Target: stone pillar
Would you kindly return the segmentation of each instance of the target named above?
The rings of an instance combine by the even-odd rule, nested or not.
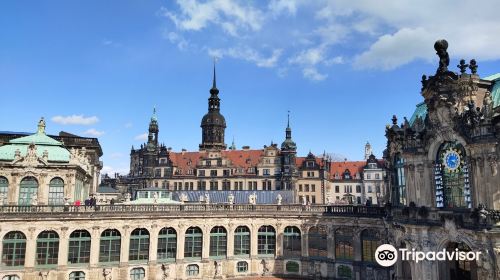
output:
[[[7,204],[12,205],[17,205],[18,203],[19,192],[20,186],[20,180],[18,183],[19,177],[18,179],[19,174],[17,173],[11,173],[11,175],[9,179],[9,185],[8,189],[9,189],[8,193]]]
[[[181,262],[184,258],[184,251],[185,235],[186,227],[182,225],[178,225],[180,226],[176,229],[177,233],[177,242],[176,261],[177,263]]]
[[[251,258],[256,258],[258,254],[258,225],[252,224],[250,228],[251,232],[250,233],[250,245],[251,249],[250,252]]]
[[[26,250],[25,261],[25,266],[26,270],[34,268],[36,260],[36,241],[37,237],[35,234],[36,229],[37,228],[32,227],[28,228],[28,234],[26,244],[26,248],[32,248]]]
[[[59,270],[64,270],[65,267],[67,267],[68,256],[69,242],[69,235],[68,228],[66,227],[62,227],[59,233],[59,243],[58,260],[58,264]]]
[[[41,205],[47,205],[48,203],[48,186],[49,182],[47,182],[47,173],[41,173],[37,179],[39,180],[39,182],[37,194],[38,204]]]
[[[283,234],[284,228],[283,224],[279,221],[276,224],[276,256],[283,256]]]
[[[362,261],[362,248],[361,235],[361,231],[362,230],[358,229],[353,233],[353,238],[352,243],[353,241],[354,257],[354,261]]]
[[[98,226],[94,226],[93,228],[92,226],[91,241],[90,262],[90,267],[97,267],[98,263],[99,263],[100,235],[100,229]]]
[[[129,255],[130,235],[130,226],[126,225],[122,228],[121,235],[121,243],[120,262],[120,266],[125,266],[128,264],[129,260]]]
[[[227,228],[227,258],[229,259],[234,256],[234,236],[235,227],[234,225],[230,223]]]
[[[329,225],[327,230],[328,234],[327,239],[327,246],[328,258],[334,261],[335,261],[335,228],[332,227],[334,226]]]
[[[202,259],[204,260],[208,260],[209,258],[210,240],[210,230],[209,226],[205,225],[202,228],[203,235],[202,251]]]
[[[302,257],[308,257],[308,230],[309,226],[307,225],[303,225],[301,226],[301,230],[302,252]]]
[[[150,231],[150,238],[149,257],[149,262],[155,264],[157,260],[158,237],[159,233],[158,224],[153,224]]]

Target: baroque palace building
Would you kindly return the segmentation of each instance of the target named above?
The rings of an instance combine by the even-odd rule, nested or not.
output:
[[[71,141],[45,135],[45,121],[40,121],[37,133],[4,141],[0,147],[0,189],[7,194],[7,202],[0,206],[0,280],[76,280],[259,279],[273,276],[288,279],[444,279],[500,279],[500,217],[499,200],[500,176],[497,169],[500,131],[500,75],[480,79],[475,61],[468,63],[472,73],[466,73],[465,61],[459,64],[461,73],[455,74],[447,69],[449,63],[446,41],[438,41],[435,46],[441,60],[436,75],[423,79],[424,104],[419,104],[413,118],[400,124],[393,117],[393,125],[386,128],[388,143],[383,162],[367,152],[364,162],[334,162],[325,157],[297,157],[291,129],[288,124],[284,141],[280,148],[274,143],[260,150],[226,148],[224,141],[225,120],[221,113],[215,78],[209,101],[209,111],[201,123],[203,133],[200,151],[174,153],[158,143],[159,126],[156,117],[152,116],[148,143],[139,149],[132,149],[131,176],[116,180],[140,188],[155,187],[164,191],[237,192],[241,191],[294,192],[297,200],[285,203],[203,202],[187,201],[168,204],[153,203],[145,204],[122,203],[91,206],[67,204],[94,188],[92,184],[100,153],[68,145]],[[386,268],[376,264],[375,255],[376,248],[385,242],[397,247],[425,251],[481,251],[481,257],[474,261],[397,261],[394,266]],[[390,197],[384,198],[381,178],[387,178]],[[297,198],[307,196],[316,203],[302,205]],[[384,206],[378,206],[379,199],[388,199]],[[362,205],[368,200],[373,202],[372,206]]]
[[[388,200],[383,165],[383,161],[377,160],[372,154],[371,146],[367,143],[365,150],[365,161],[355,162],[335,162],[324,154],[318,157],[310,153],[305,157],[297,157],[297,145],[292,138],[292,131],[289,119],[285,131],[285,138],[280,147],[274,143],[257,150],[246,146],[239,150],[232,144],[228,150],[224,140],[226,121],[220,110],[221,102],[216,84],[216,76],[214,67],[213,82],[208,101],[208,111],[201,120],[202,142],[199,146],[199,151],[187,151],[175,152],[158,142],[159,125],[155,109],[149,124],[148,141],[138,149],[132,148],[130,156],[130,176],[120,176],[113,184],[118,184],[128,190],[132,189],[153,187],[166,189],[176,192],[198,193],[210,191],[247,191],[254,191],[265,194],[261,191],[291,191],[295,202],[303,204],[324,204],[347,203],[365,204],[368,199],[370,203],[383,205]]]

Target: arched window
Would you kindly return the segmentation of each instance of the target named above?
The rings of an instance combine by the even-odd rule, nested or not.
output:
[[[250,230],[245,226],[240,226],[235,229],[234,243],[234,255],[237,256],[249,256],[250,254]]]
[[[314,226],[309,229],[308,239],[309,257],[316,257],[325,258],[328,256],[327,249],[327,230],[325,226]]]
[[[38,181],[33,177],[27,177],[23,178],[20,184],[18,205],[31,205],[33,197],[37,194],[38,190]]]
[[[48,204],[51,205],[63,205],[64,203],[64,181],[60,178],[56,177],[51,180],[49,184],[49,189]]]
[[[142,268],[134,268],[130,270],[130,280],[141,280],[145,279],[145,270]]]
[[[395,168],[394,181],[395,188],[393,190],[394,197],[393,202],[396,205],[406,205],[407,200],[406,199],[406,181],[404,167],[405,162],[403,158],[402,158],[400,154],[397,154],[395,158],[394,167]]]
[[[20,277],[16,275],[7,275],[3,277],[2,280],[20,280]]]
[[[375,262],[375,252],[378,246],[381,245],[377,233],[373,230],[364,230],[361,235],[362,243],[362,257],[363,261],[370,262]]]
[[[189,276],[198,276],[199,272],[199,266],[195,264],[191,264],[186,267],[186,275]]]
[[[81,271],[74,271],[69,274],[69,280],[85,280],[85,273]]]
[[[101,235],[100,241],[99,258],[99,262],[108,263],[116,262],[117,264],[120,260],[121,246],[121,235],[119,231],[114,229],[108,229],[103,231]]]
[[[301,251],[301,236],[299,228],[298,228],[294,226],[289,226],[284,229],[283,249],[283,255],[286,256],[301,256],[302,252]]]
[[[76,230],[71,233],[69,240],[68,261],[69,264],[85,263],[89,263],[90,259],[91,240],[91,236],[89,232],[85,230]]]
[[[17,231],[13,231],[7,233],[4,237],[2,244],[3,245],[2,254],[2,266],[24,266],[25,259],[26,245],[26,236],[21,232]]]
[[[210,233],[210,247],[209,256],[215,258],[222,258],[226,257],[227,247],[227,233],[224,227],[217,226],[219,227],[213,227]]]
[[[354,249],[352,241],[353,232],[352,230],[343,228],[344,229],[339,229],[335,231],[335,258],[339,260],[353,260],[354,258]]]
[[[468,164],[466,160],[466,153],[464,148],[460,143],[445,142],[440,147],[437,154],[434,174],[436,189],[436,207],[453,208],[459,207],[468,208],[472,208],[471,192],[469,178],[469,173]]]
[[[59,243],[59,238],[58,234],[54,231],[44,231],[39,234],[37,238],[36,259],[36,266],[57,265],[58,261]]]
[[[149,260],[149,238],[150,238],[148,230],[143,228],[139,228],[133,230],[131,234],[130,240],[129,257],[129,261]]]
[[[258,255],[275,255],[276,239],[276,234],[274,228],[271,226],[263,226],[259,228],[258,233]]]
[[[244,261],[241,261],[237,262],[237,272],[239,273],[243,273],[248,272],[248,263]]]
[[[164,228],[160,230],[158,238],[157,259],[160,260],[170,260],[172,261],[176,259],[177,237],[175,229],[171,228]]]
[[[196,227],[191,227],[186,230],[185,241],[184,257],[194,259],[192,258],[201,259],[202,255],[202,242],[203,234],[200,228]]]
[[[339,265],[337,269],[337,277],[340,279],[346,280],[348,279],[352,279],[352,268],[348,266],[344,265]]]
[[[4,205],[7,203],[8,199],[8,187],[9,183],[6,177],[0,176],[0,199],[3,199],[2,204]]]

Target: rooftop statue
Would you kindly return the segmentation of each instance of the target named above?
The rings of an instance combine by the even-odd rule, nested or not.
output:
[[[448,42],[446,40],[442,39],[435,42],[434,47],[438,56],[439,56],[440,61],[439,62],[439,66],[437,70],[437,73],[441,73],[448,72],[449,58],[449,56],[447,50],[448,46]]]

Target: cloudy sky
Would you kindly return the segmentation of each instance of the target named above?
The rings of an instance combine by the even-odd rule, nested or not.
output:
[[[228,0],[142,1],[138,0],[38,1],[18,1],[0,2],[0,99],[0,130],[34,132],[39,118],[45,116],[49,133],[56,134],[61,130],[84,136],[98,137],[104,151],[104,172],[128,172],[130,147],[143,143],[153,106],[157,108],[160,127],[160,141],[175,149],[197,150],[201,137],[200,121],[207,108],[208,91],[211,86],[213,57],[217,57],[217,82],[222,100],[222,112],[227,119],[226,144],[234,139],[237,146],[249,145],[254,148],[283,140],[287,111],[291,110],[291,123],[300,154],[330,152],[352,160],[362,159],[365,141],[372,143],[379,157],[385,145],[384,129],[393,114],[410,117],[417,103],[422,101],[419,91],[421,74],[434,74],[437,64],[433,43],[443,37],[449,41],[450,68],[455,71],[459,58],[478,60],[480,76],[500,72],[500,22],[498,1],[360,1],[341,0],[237,1]]]

